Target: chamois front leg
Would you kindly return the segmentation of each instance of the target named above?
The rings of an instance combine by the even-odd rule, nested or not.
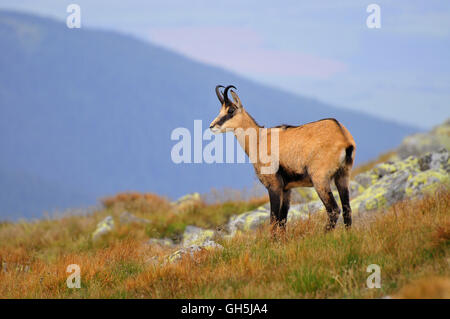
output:
[[[282,203],[278,220],[279,224],[283,230],[284,228],[285,230],[287,219],[288,213],[290,206],[290,200],[291,190],[285,190],[284,192],[283,190]]]
[[[270,202],[270,222],[272,231],[272,235],[275,235],[279,225],[280,227],[279,218],[282,202],[282,190],[277,188],[270,188],[269,186],[268,190]]]

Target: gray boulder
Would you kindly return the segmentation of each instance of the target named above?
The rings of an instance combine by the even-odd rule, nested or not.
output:
[[[93,240],[96,240],[102,236],[106,234],[111,232],[114,228],[114,221],[112,216],[107,216],[105,219],[98,223],[96,229],[93,233],[92,236]]]
[[[152,238],[145,242],[149,245],[157,245],[163,247],[174,247],[175,245],[174,241],[172,239],[168,238]]]
[[[142,223],[146,224],[150,223],[150,221],[146,219],[138,217],[132,214],[127,211],[123,211],[125,212],[122,212],[119,218],[120,218],[120,223],[124,224],[137,223]]]
[[[439,185],[444,184],[449,182],[449,152],[445,149],[440,149],[439,151],[431,153],[427,153],[419,157],[411,156],[403,160],[386,162],[378,165],[374,169],[359,175],[355,178],[360,184],[365,185],[366,189],[358,196],[351,201],[353,211],[359,213],[371,211],[381,208],[387,207],[406,198],[419,197],[436,189]]]
[[[447,119],[447,121],[440,125],[433,128],[430,132],[414,134],[405,138],[402,143],[397,149],[397,153],[401,159],[407,158],[407,157],[412,155],[419,156],[427,152],[435,152],[443,148],[450,149],[450,119]]]
[[[185,247],[191,246],[193,245],[197,245],[201,246],[205,242],[213,239],[215,235],[215,231],[194,226],[187,226],[182,236],[182,246]]]

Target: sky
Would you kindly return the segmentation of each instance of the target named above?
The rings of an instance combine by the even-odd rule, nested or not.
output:
[[[312,97],[339,107],[361,111],[381,117],[427,129],[450,117],[450,1],[446,0],[392,0],[388,1],[334,0],[308,1],[291,0],[279,1],[268,0],[224,1],[197,0],[183,1],[178,0],[162,1],[126,0],[1,0],[0,8],[19,10],[55,18],[65,21],[68,14],[65,10],[71,2],[81,6],[81,28],[98,28],[122,32],[173,50],[196,60],[224,68],[262,83],[305,96]],[[367,8],[372,2],[380,6],[381,28],[368,28],[366,22],[369,15]]]

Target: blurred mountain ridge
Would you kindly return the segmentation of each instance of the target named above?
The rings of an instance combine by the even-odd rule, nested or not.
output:
[[[341,109],[307,98],[264,86],[222,69],[196,62],[176,53],[119,33],[86,29],[68,29],[64,22],[11,11],[0,11],[0,168],[0,219],[39,216],[42,212],[93,204],[100,197],[126,190],[149,191],[172,197],[196,191],[205,192],[214,187],[231,187],[237,189],[252,185],[255,179],[253,171],[249,164],[174,164],[170,157],[170,150],[176,142],[169,139],[173,128],[184,127],[192,130],[194,119],[203,119],[204,130],[217,113],[220,107],[213,89],[218,84],[234,84],[246,109],[261,124],[267,127],[284,123],[296,125],[334,116],[349,129],[357,143],[356,163],[366,161],[399,144],[406,135],[416,132],[416,128],[384,120],[366,114]]]

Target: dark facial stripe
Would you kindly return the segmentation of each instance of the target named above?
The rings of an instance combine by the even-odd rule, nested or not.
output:
[[[228,113],[222,117],[217,121],[218,122],[215,124],[220,126],[228,120],[232,118],[234,114],[235,113]]]

